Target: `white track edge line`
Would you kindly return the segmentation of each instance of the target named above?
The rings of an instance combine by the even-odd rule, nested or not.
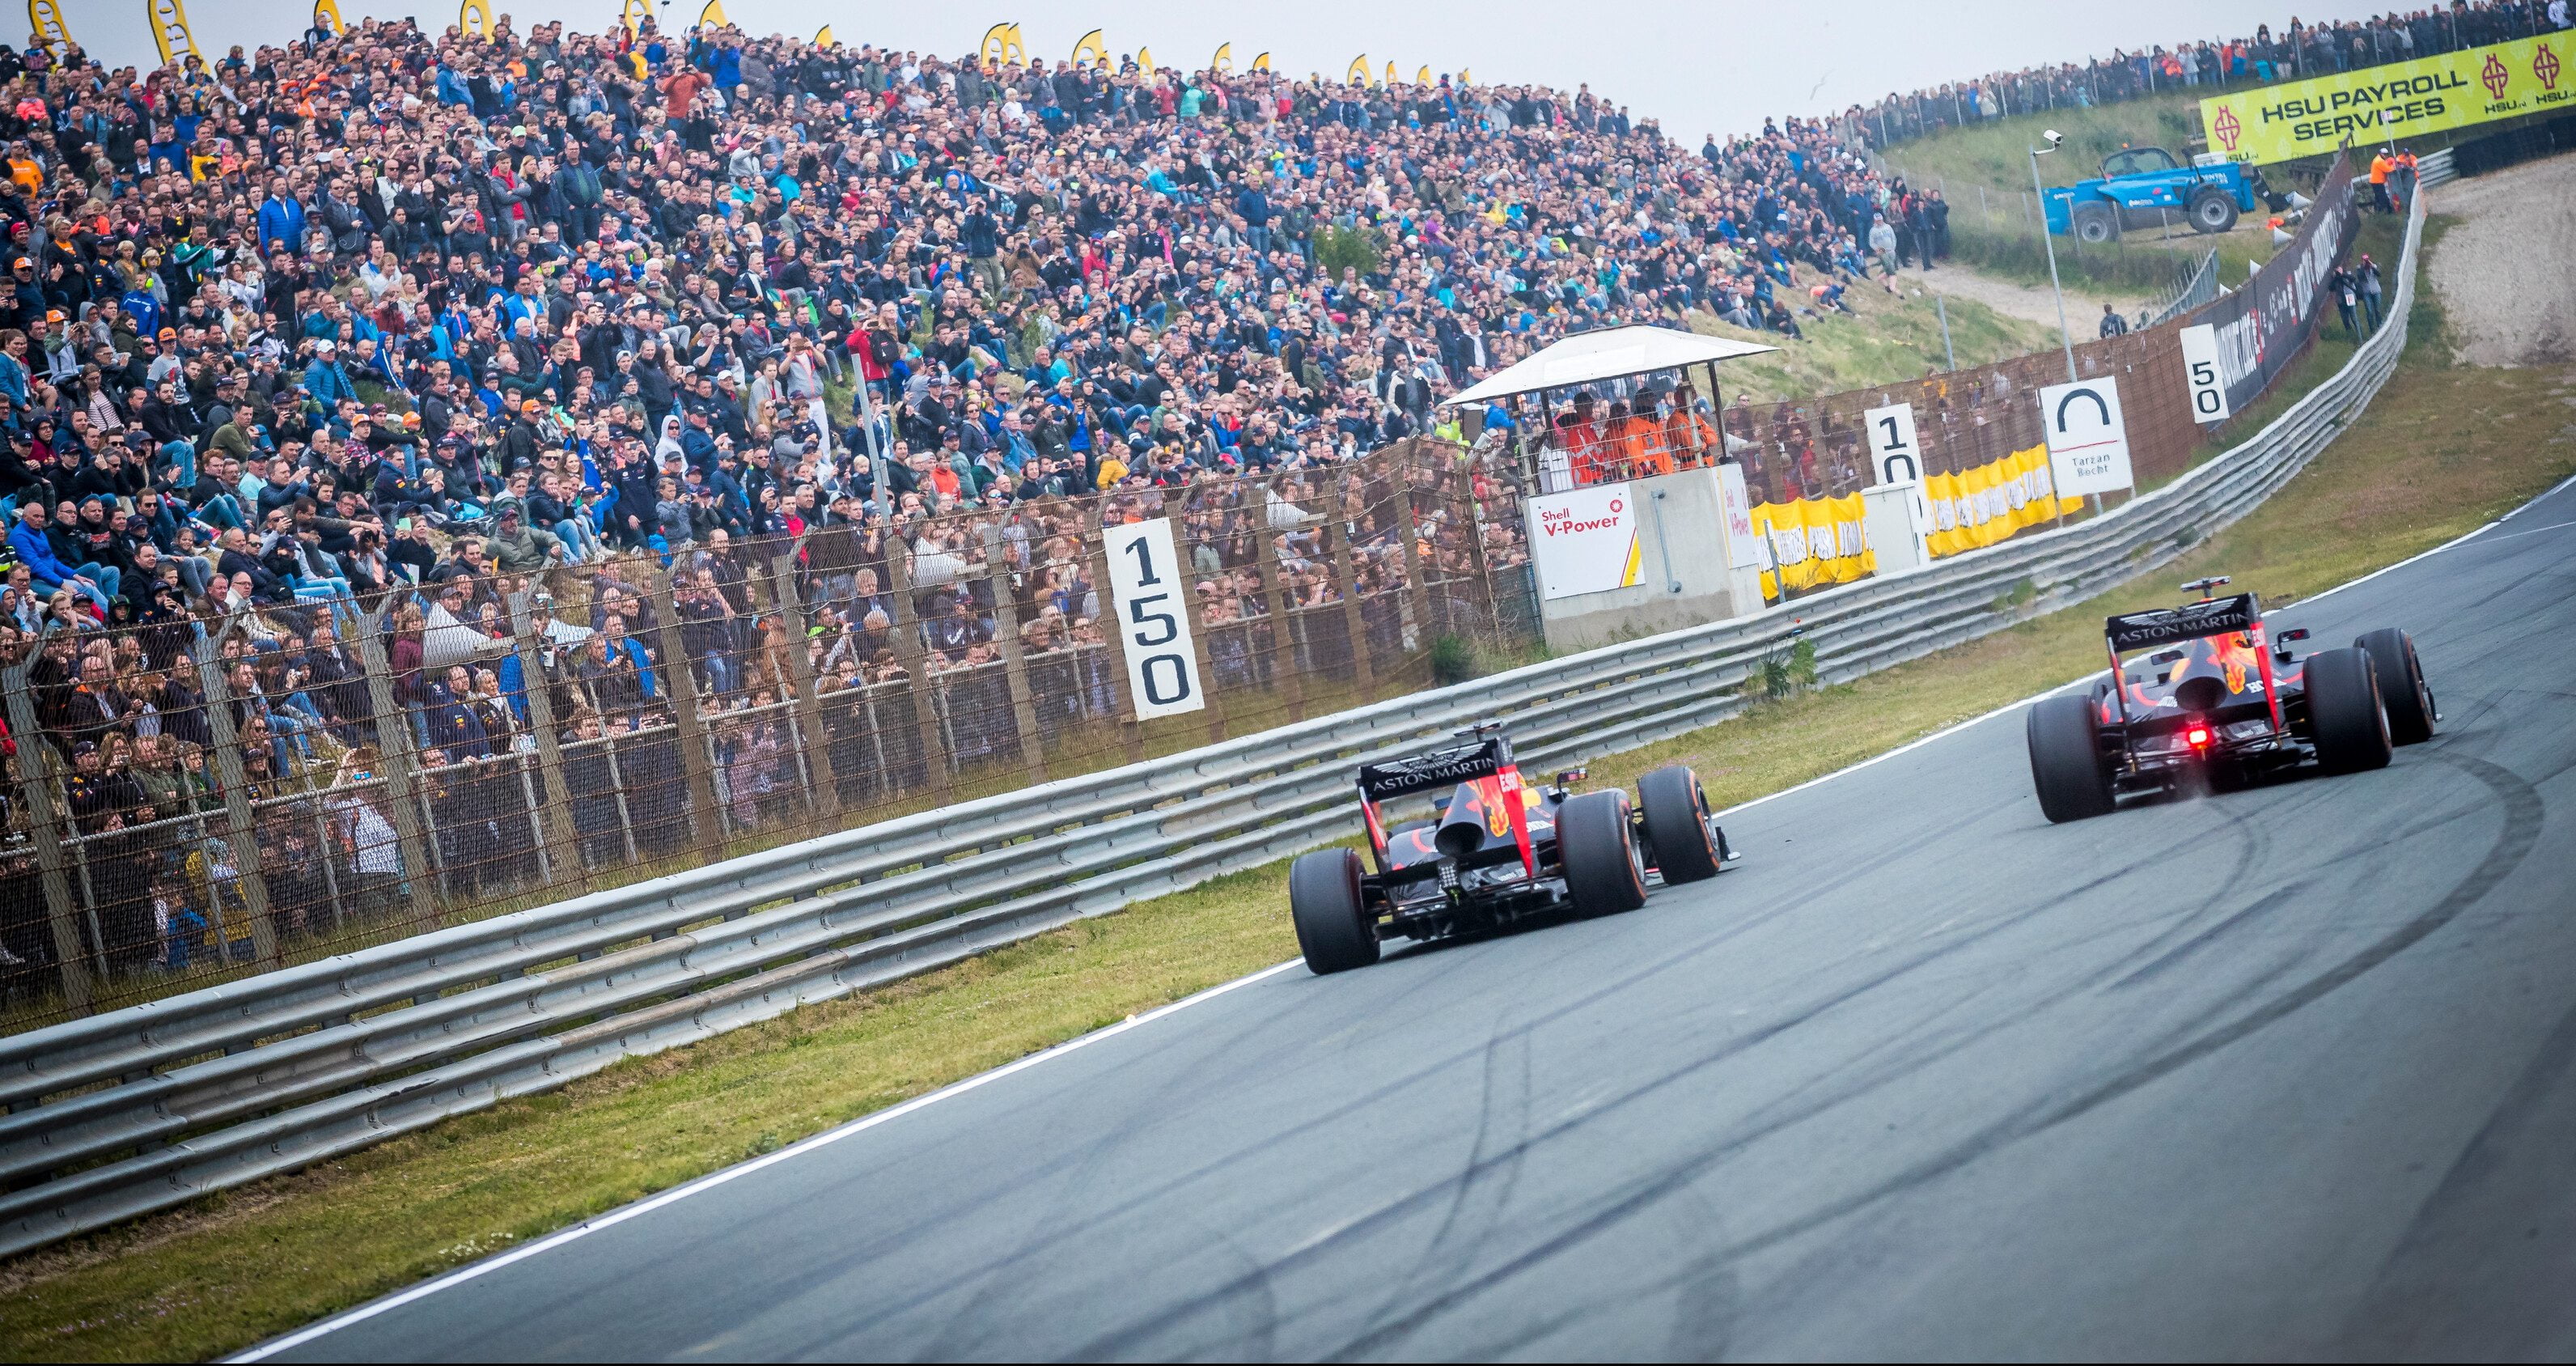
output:
[[[765,1154],[609,1212],[516,1249],[496,1255],[227,1358],[231,1362],[256,1362],[413,1302],[803,1154],[830,1145],[880,1125],[1271,977],[1300,964],[1292,959],[1101,1028]]]
[[[229,1362],[256,1362],[599,1231],[969,1091],[1298,966],[1301,960],[1289,960],[1054,1046],[707,1176],[333,1317],[225,1359]],[[1714,814],[1729,815],[1823,784],[1931,744],[2074,687],[2092,676],[2088,673],[1802,783],[1731,806]],[[2288,606],[2293,610],[2459,546],[2575,483],[2575,474],[2537,497],[2457,538]]]

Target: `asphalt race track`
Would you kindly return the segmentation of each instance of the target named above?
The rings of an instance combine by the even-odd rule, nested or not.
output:
[[[2561,489],[2481,536],[2275,618],[2335,646],[2384,623],[2413,631],[2447,719],[2382,772],[2148,805],[2054,829],[2037,814],[2016,710],[1729,818],[1743,862],[1712,883],[1658,891],[1644,911],[1423,952],[1329,979],[1289,970],[295,1344],[284,1355],[318,1359],[877,1358],[2556,1357],[2576,1350],[2576,489]]]

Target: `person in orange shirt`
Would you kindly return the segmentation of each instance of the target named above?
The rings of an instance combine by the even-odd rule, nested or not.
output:
[[[665,79],[660,85],[666,99],[666,115],[673,121],[686,120],[698,94],[712,85],[712,78],[693,67],[684,65],[679,72]]]
[[[962,483],[953,467],[934,453],[929,459],[924,481],[936,494],[943,510],[952,506],[961,498]]]
[[[1671,410],[1663,422],[1663,444],[1671,463],[1680,468],[1695,468],[1715,459],[1718,438],[1714,427],[1695,407],[1695,389],[1684,383],[1675,390],[1670,400]]]
[[[2396,163],[2384,149],[2373,156],[2369,172],[2369,178],[2374,206],[2383,213],[2392,211],[2388,185],[2388,178]]]
[[[1575,395],[1571,410],[1556,417],[1555,444],[1565,455],[1577,486],[1598,482],[1604,477],[1599,467],[1603,454],[1601,429],[1594,416],[1592,395],[1586,393]]]
[[[1609,426],[1609,442],[1623,477],[1636,478],[1672,472],[1673,466],[1670,454],[1664,447],[1660,424],[1650,411],[1648,403],[1641,396],[1633,412],[1623,401],[1613,401]]]

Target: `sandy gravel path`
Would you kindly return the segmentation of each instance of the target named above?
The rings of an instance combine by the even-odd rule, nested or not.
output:
[[[2427,204],[2432,212],[2460,218],[2436,244],[2429,261],[2429,277],[2443,305],[2456,360],[2479,366],[2526,366],[2576,361],[2576,154],[2565,154],[2434,188]]]

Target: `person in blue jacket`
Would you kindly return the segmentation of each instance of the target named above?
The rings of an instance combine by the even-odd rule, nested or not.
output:
[[[304,373],[304,386],[308,394],[323,405],[326,412],[334,411],[341,398],[354,399],[358,397],[345,366],[338,361],[336,343],[328,338],[317,342],[314,357]]]
[[[302,250],[306,224],[304,207],[291,196],[287,182],[283,177],[272,180],[270,196],[261,205],[257,219],[260,252],[265,255],[281,244],[290,252]]]
[[[92,562],[68,566],[55,556],[46,535],[47,513],[40,500],[29,500],[19,505],[20,523],[10,531],[8,542],[19,563],[27,567],[35,587],[48,596],[67,586],[86,596],[105,614],[121,588],[121,570]]]

